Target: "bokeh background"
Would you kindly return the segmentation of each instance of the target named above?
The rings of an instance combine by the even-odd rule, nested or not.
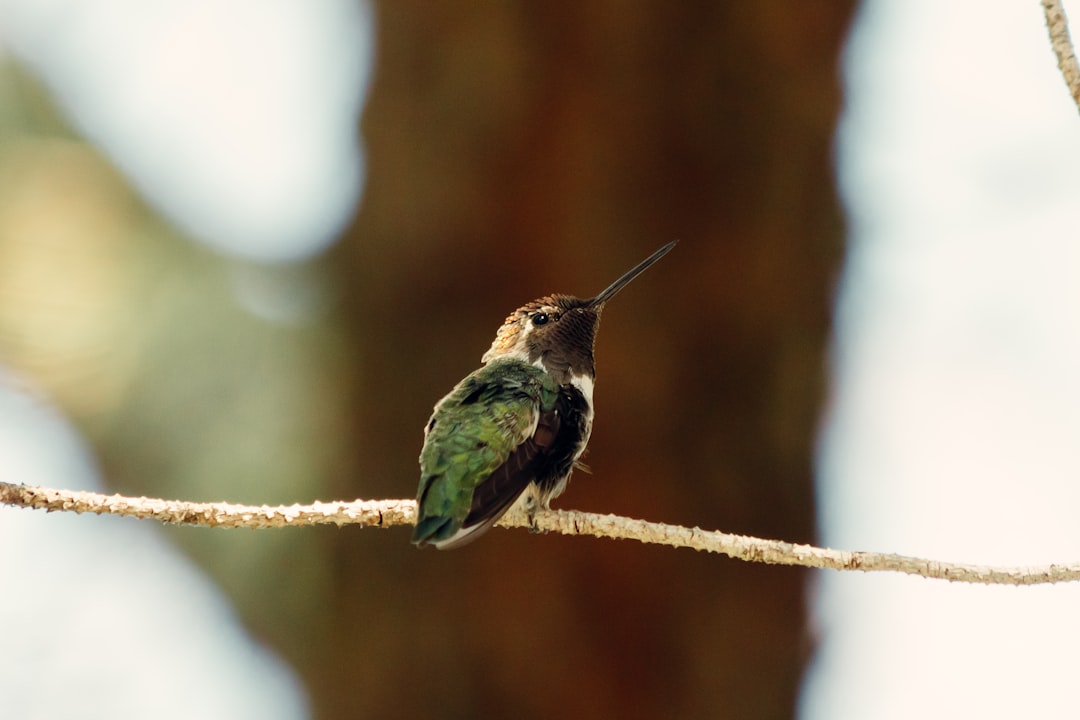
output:
[[[52,3],[0,0],[0,470],[5,480],[175,498],[263,503],[413,496],[422,428],[433,403],[478,363],[500,322],[513,307],[552,290],[590,296],[661,244],[680,238],[680,246],[610,305],[598,341],[597,420],[588,456],[558,505],[789,540],[984,562],[1038,563],[1080,557],[1074,514],[1080,408],[1076,211],[1080,124],[1053,62],[1039,8],[895,0],[738,3],[440,3],[270,2]],[[254,532],[165,527],[114,518],[52,516],[0,507],[0,610],[0,717],[237,717],[910,717],[915,714],[1069,717],[1064,690],[1080,670],[1075,588],[967,589],[908,578],[825,575],[625,543],[497,530],[460,552],[415,551],[405,530],[314,529]]]

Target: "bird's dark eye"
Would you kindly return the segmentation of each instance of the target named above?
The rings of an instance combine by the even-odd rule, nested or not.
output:
[[[548,322],[549,318],[548,314],[540,312],[542,313],[537,313],[532,316],[532,322],[534,326],[540,326],[545,324]]]

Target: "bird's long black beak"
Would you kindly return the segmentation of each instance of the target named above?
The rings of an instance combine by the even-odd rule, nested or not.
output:
[[[660,248],[646,259],[627,272],[599,294],[587,302],[584,308],[597,308],[601,306],[614,296],[635,278],[667,254],[679,241],[675,240]]]

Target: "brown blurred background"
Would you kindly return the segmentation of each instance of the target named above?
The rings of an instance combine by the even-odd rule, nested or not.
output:
[[[266,503],[413,496],[422,428],[434,402],[476,365],[507,312],[549,291],[591,295],[660,245],[679,238],[679,247],[610,305],[598,341],[597,421],[586,460],[593,474],[577,473],[557,505],[802,542],[814,540],[812,453],[825,390],[824,355],[843,235],[831,163],[832,135],[841,103],[837,66],[854,3],[817,1],[796,3],[377,4],[377,69],[360,130],[369,153],[367,189],[355,220],[329,256],[299,268],[271,270],[241,266],[194,246],[147,211],[95,150],[63,128],[26,77],[0,87],[25,110],[0,120],[24,135],[0,150],[0,337],[5,363],[35,377],[91,437],[117,492]],[[226,589],[249,628],[293,664],[310,691],[317,717],[791,717],[807,652],[804,572],[634,544],[498,530],[459,552],[416,551],[404,530],[327,529],[255,533],[169,528],[173,537]],[[328,309],[313,322],[271,324],[239,308],[230,290],[243,273],[319,287]]]

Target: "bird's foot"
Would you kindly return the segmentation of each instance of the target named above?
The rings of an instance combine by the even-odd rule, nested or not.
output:
[[[546,534],[546,531],[542,529],[537,525],[535,517],[537,512],[541,509],[541,504],[536,496],[530,494],[526,498],[524,507],[529,525],[529,532],[533,534]]]

